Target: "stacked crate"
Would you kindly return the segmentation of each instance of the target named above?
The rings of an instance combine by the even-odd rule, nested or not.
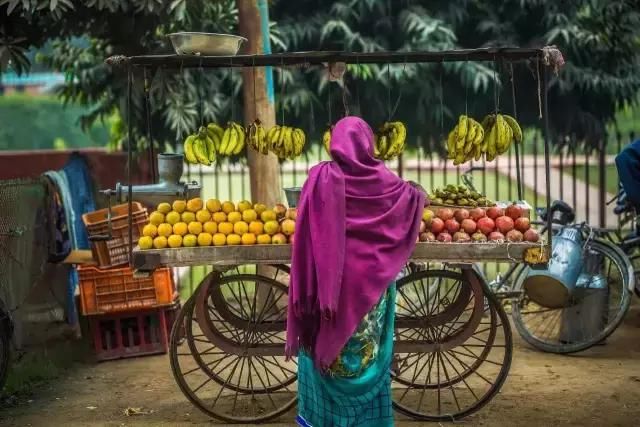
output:
[[[92,242],[92,252],[98,266],[78,266],[81,311],[88,319],[98,361],[152,354],[167,352],[169,332],[179,305],[178,295],[175,287],[170,268],[159,269],[147,277],[134,277],[134,271],[128,266],[129,230],[129,204],[122,204],[111,208],[111,220],[109,225],[108,208],[82,215],[89,236],[110,236],[109,240]],[[148,219],[147,210],[141,204],[133,202],[132,207],[132,239],[136,243]]]

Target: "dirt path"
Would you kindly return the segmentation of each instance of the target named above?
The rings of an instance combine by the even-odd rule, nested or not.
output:
[[[548,426],[555,425],[592,426],[626,426],[637,425],[640,415],[640,306],[637,299],[624,324],[606,344],[575,356],[561,356],[541,353],[531,349],[515,336],[516,350],[510,376],[500,394],[481,412],[457,424],[473,426]],[[225,425],[212,423],[185,399],[173,381],[166,355],[81,366],[37,393],[30,402],[0,412],[0,426],[148,426]],[[128,417],[123,414],[128,406],[153,411],[149,414]],[[413,422],[397,417],[397,426],[439,425]],[[271,426],[292,426],[293,412]]]

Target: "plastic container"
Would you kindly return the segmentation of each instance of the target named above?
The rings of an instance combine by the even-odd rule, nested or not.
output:
[[[93,339],[96,359],[102,361],[156,354],[166,353],[168,349],[170,331],[179,311],[179,301],[171,305],[173,306],[147,309],[134,312],[92,316],[89,320],[89,325]]]
[[[78,270],[80,286],[80,298],[82,315],[93,315],[117,312],[122,312],[169,305],[173,303],[177,297],[177,292],[175,288],[170,268],[156,269],[153,274],[144,278],[134,278],[132,269],[128,267],[115,269],[102,270],[92,266],[79,266]]]
[[[129,260],[128,254],[129,246],[128,218],[129,204],[125,203],[111,207],[112,216],[111,219],[111,233],[112,239],[107,241],[99,241],[91,242],[91,246],[94,257],[101,268],[107,268],[127,264]],[[84,214],[83,213],[82,218],[87,230],[89,237],[109,234],[108,208],[100,210]],[[132,202],[132,237],[135,245],[142,233],[142,230],[148,222],[148,216],[146,208],[140,203]]]

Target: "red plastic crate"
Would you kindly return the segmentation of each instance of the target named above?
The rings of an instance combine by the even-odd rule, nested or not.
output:
[[[129,261],[128,253],[129,247],[129,204],[125,203],[111,207],[111,233],[112,239],[107,241],[91,242],[91,247],[94,257],[101,268],[105,268],[127,264]],[[81,215],[89,236],[104,235],[109,235],[109,221],[107,220],[108,208]],[[137,202],[132,202],[132,238],[135,245],[142,234],[142,230],[148,222],[148,216],[146,208],[141,204]]]
[[[180,303],[176,302],[170,307],[155,308],[143,310],[133,313],[123,313],[89,317],[89,326],[93,337],[96,360],[102,361],[156,354],[162,354],[168,351],[170,331],[178,313]]]
[[[169,268],[156,269],[150,277],[134,278],[132,269],[128,267],[115,269],[99,269],[93,266],[78,266],[81,312],[85,315],[96,315],[115,312],[121,312],[161,306],[172,305],[178,294]]]

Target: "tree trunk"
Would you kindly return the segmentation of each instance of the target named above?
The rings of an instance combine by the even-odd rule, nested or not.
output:
[[[267,69],[263,67],[258,68],[250,67],[244,67],[243,74],[244,118],[246,124],[251,124],[257,117],[267,130],[275,125],[275,109],[273,97],[273,90],[269,93],[267,85]],[[254,203],[263,203],[270,207],[281,201],[281,188],[278,159],[273,153],[265,156],[248,147],[247,151],[250,174],[250,180],[251,196]],[[236,0],[239,14],[239,26],[241,35],[247,38],[248,42],[243,49],[246,54],[260,54],[264,52],[265,41],[263,37],[263,33],[268,36],[268,28],[262,29],[263,22],[258,3],[265,1],[265,6],[262,12],[266,11],[266,0],[240,0]],[[268,27],[268,17],[265,21]]]

